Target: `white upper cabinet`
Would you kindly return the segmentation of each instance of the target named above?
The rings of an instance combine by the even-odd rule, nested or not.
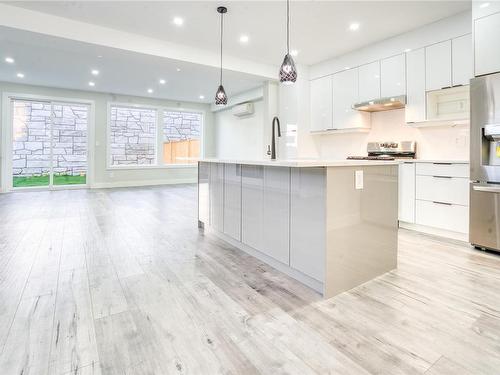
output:
[[[408,52],[406,56],[407,72],[407,103],[405,111],[406,122],[421,122],[425,121],[426,117],[425,71],[425,52],[424,47],[420,49]]]
[[[366,127],[368,124],[366,121],[367,114],[352,109],[353,104],[359,102],[358,69],[349,69],[333,75],[333,125],[334,129],[349,129]]]
[[[360,66],[359,69],[359,102],[364,102],[380,98],[381,93],[380,88],[380,63],[381,62],[377,61],[372,63]]]
[[[452,49],[451,40],[449,40],[426,47],[426,90],[429,91],[436,90],[452,86],[451,79],[452,81]]]
[[[332,77],[330,76],[320,78],[310,81],[310,118],[310,131],[320,131],[333,128],[332,119],[333,121],[332,110],[333,100]]]
[[[471,52],[472,48],[472,34],[468,34],[452,40],[452,86],[463,85],[468,85],[473,75],[473,61]]]
[[[405,60],[404,54],[400,54],[395,56],[380,60],[381,72],[381,97],[389,97],[403,95],[406,93]]]
[[[500,12],[477,19],[474,22],[474,47],[475,69],[475,75],[478,76],[498,72],[500,71]]]

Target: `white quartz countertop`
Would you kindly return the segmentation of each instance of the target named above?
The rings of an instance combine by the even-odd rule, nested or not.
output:
[[[356,160],[334,160],[312,159],[293,159],[273,160],[267,159],[255,160],[233,159],[227,159],[208,158],[200,160],[202,162],[222,163],[231,164],[258,165],[270,166],[293,167],[331,167],[354,166],[365,166],[388,165],[396,165],[400,162],[396,160],[392,161]]]
[[[401,162],[405,162],[424,163],[443,163],[462,164],[469,164],[469,160],[457,160],[437,159],[407,159],[405,160],[400,160]]]

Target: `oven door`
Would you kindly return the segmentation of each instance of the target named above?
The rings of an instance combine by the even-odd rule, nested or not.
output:
[[[500,184],[490,184],[470,183],[470,242],[475,246],[486,248],[498,251],[500,251]]]

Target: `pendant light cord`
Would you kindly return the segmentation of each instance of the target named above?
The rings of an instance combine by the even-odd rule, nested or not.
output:
[[[221,13],[221,29],[220,48],[220,85],[222,85],[222,63],[223,55],[222,57],[223,41],[223,19],[224,13]]]
[[[289,49],[290,45],[289,40],[289,25],[290,21],[289,10],[289,0],[287,0],[287,54],[289,54]]]

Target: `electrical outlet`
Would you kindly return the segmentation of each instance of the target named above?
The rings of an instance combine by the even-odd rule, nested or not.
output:
[[[355,189],[359,190],[362,189],[363,189],[364,182],[363,181],[363,170],[358,170],[356,171],[355,172]]]

